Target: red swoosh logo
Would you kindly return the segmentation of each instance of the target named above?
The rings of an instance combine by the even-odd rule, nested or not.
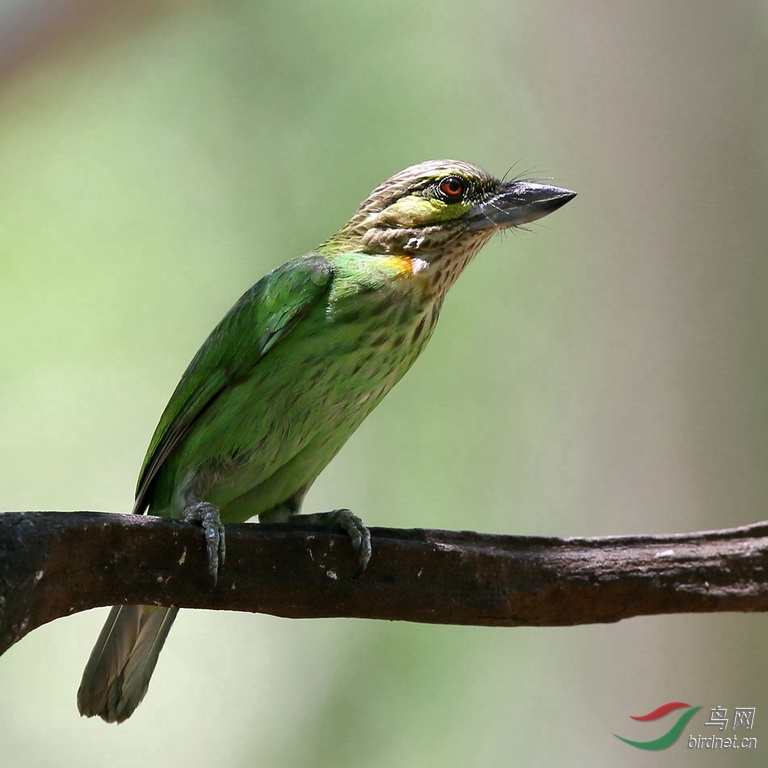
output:
[[[681,702],[670,702],[660,706],[651,712],[641,716],[629,716],[634,720],[646,722],[658,719],[666,715],[670,712],[676,709],[690,707],[691,705]]]

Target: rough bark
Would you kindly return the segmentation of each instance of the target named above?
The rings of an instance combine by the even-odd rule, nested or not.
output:
[[[768,610],[768,523],[690,534],[588,538],[521,537],[430,530],[371,528],[374,555],[365,574],[353,580],[356,563],[347,536],[320,529],[248,524],[227,526],[227,559],[215,586],[207,574],[202,529],[191,524],[154,517],[88,512],[0,513],[0,654],[34,628],[57,618],[98,606],[129,603],[259,612],[293,618],[354,617],[450,624],[508,626],[556,626],[618,621],[633,616],[665,613]]]

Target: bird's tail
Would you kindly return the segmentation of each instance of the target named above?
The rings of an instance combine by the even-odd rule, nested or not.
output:
[[[113,607],[95,645],[84,671],[78,694],[78,708],[82,716],[98,716],[108,722],[122,722],[132,714],[145,695],[160,652],[179,608],[125,605]]]

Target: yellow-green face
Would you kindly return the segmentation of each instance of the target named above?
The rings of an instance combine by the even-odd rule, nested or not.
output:
[[[575,195],[570,191],[522,180],[502,182],[473,164],[453,160],[441,160],[422,163],[408,168],[392,177],[375,189],[344,228],[320,248],[321,251],[361,252],[394,255],[419,255],[425,257],[466,240],[468,247],[480,240],[484,241],[497,229],[528,223],[558,208]]]
[[[472,201],[465,198],[454,201],[435,196],[433,192],[429,191],[415,192],[397,200],[382,211],[369,217],[365,222],[370,226],[384,226],[408,228],[422,227],[450,221],[461,217],[474,207]],[[459,177],[451,176],[438,181],[436,186],[460,185]]]
[[[388,254],[425,253],[453,239],[465,229],[464,218],[477,204],[479,200],[492,194],[500,182],[476,166],[459,161],[444,160],[425,162],[408,168],[379,185],[361,205],[349,223],[320,249]]]
[[[415,166],[394,177],[373,192],[367,203],[375,199],[382,200],[383,206],[366,217],[363,224],[368,227],[394,227],[411,228],[432,226],[460,219],[474,207],[498,188],[500,182],[478,168],[462,163],[445,162],[436,164],[428,163]],[[413,180],[403,190],[401,179],[404,174]],[[431,173],[417,173],[422,166],[427,166]],[[387,199],[387,191],[392,196]],[[361,208],[369,207],[364,204]]]

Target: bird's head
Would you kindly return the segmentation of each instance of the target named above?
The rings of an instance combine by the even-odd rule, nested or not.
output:
[[[438,261],[452,261],[459,271],[496,231],[532,222],[559,208],[574,197],[576,192],[526,180],[501,181],[470,163],[452,160],[426,161],[410,167],[393,176],[373,190],[344,228],[323,245],[319,250],[416,257],[431,265]]]

